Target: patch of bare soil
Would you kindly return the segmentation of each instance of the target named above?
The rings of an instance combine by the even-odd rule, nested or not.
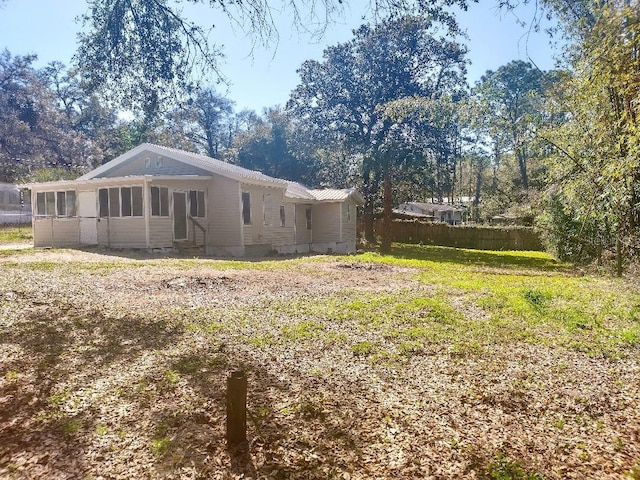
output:
[[[428,293],[430,288],[417,282],[411,269],[331,261],[302,263],[284,268],[216,269],[216,261],[204,260],[189,266],[154,259],[114,257],[98,252],[40,252],[0,257],[0,478],[38,478],[312,479],[603,478],[638,478],[640,465],[640,363],[637,356],[618,360],[591,357],[578,352],[517,342],[480,354],[426,351],[394,358],[359,354],[351,346],[369,333],[338,318],[326,318],[322,337],[308,334],[308,330],[283,330],[282,325],[314,326],[277,309],[294,297],[339,295],[346,290],[357,293],[410,291]],[[248,442],[244,449],[228,449],[225,441],[226,377],[239,368],[248,374]],[[482,322],[482,309],[459,297],[451,304]],[[286,332],[289,341],[272,339]]]

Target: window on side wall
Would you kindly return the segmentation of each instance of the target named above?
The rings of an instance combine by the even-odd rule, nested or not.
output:
[[[192,190],[189,192],[190,204],[190,213],[191,217],[199,217],[201,218],[206,216],[205,209],[205,198],[204,191],[198,191]]]
[[[312,211],[311,207],[307,207],[306,210],[306,228],[307,230],[311,230],[312,228]]]
[[[347,221],[351,221],[351,204],[349,203],[346,204],[347,208]]]
[[[285,207],[286,206],[282,205],[280,207],[280,227],[285,227],[286,225],[285,211]]]
[[[250,196],[250,192],[242,192],[242,209],[243,225],[251,225],[251,215]]]
[[[264,194],[263,199],[263,221],[265,226],[271,225],[272,221],[271,222],[272,208],[272,194]]]

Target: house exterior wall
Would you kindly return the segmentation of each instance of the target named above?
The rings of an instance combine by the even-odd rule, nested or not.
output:
[[[123,218],[114,217],[110,218],[98,218],[98,244],[110,248],[146,248],[146,242],[145,221],[143,217],[127,217]]]
[[[169,203],[169,217],[151,216],[151,205],[144,205],[145,213],[149,219],[149,248],[169,248],[173,247],[174,239],[174,216],[173,193],[178,191],[187,193],[187,202],[189,202],[188,193],[191,190],[205,191],[205,217],[199,217],[195,220],[206,228],[209,234],[212,230],[210,224],[210,216],[213,209],[210,198],[211,186],[211,180],[185,179],[154,181],[152,178],[147,188],[153,187],[165,187],[168,189]],[[202,232],[193,225],[191,221],[187,220],[187,240],[195,240],[200,246],[204,240]],[[143,235],[145,234],[144,225],[140,225]],[[145,246],[146,239],[142,236],[143,242],[141,246]],[[206,240],[210,243],[210,237]]]
[[[306,216],[306,209],[312,206],[305,204],[295,204],[295,242],[296,246],[307,245],[307,252],[312,240],[312,229],[307,229]],[[312,228],[313,226],[313,212],[312,210]],[[301,254],[304,252],[299,250]]]
[[[165,176],[178,175],[189,175],[210,176],[209,172],[173,159],[143,152],[139,155],[131,160],[115,167],[105,172],[97,178],[110,178],[131,176],[138,175],[161,175]]]
[[[79,222],[77,218],[34,217],[33,222],[33,233],[34,247],[72,247],[79,246]]]
[[[149,248],[169,248],[173,247],[173,221],[172,217],[151,217],[149,220]]]
[[[346,242],[355,242],[357,235],[357,204],[350,198],[341,205],[342,212],[342,237],[341,241]]]
[[[207,217],[208,221],[206,225],[208,240],[207,252],[216,255],[229,255],[238,256],[242,255],[243,238],[241,202],[240,195],[240,182],[216,175],[208,184],[207,193]]]
[[[295,239],[294,212],[293,204],[285,202],[284,189],[264,187],[242,184],[241,192],[249,192],[250,196],[251,216],[251,225],[243,225],[243,241],[245,247],[259,245],[272,246],[293,245]],[[285,227],[280,226],[280,206],[285,206]],[[242,223],[242,215],[238,216]]]
[[[312,239],[313,243],[328,243],[341,241],[341,203],[325,203],[314,205],[312,209]]]

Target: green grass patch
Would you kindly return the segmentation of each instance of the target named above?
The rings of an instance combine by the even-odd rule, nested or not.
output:
[[[25,243],[31,242],[33,238],[32,233],[32,228],[30,224],[26,225],[16,226],[4,226],[0,225],[0,244]]]

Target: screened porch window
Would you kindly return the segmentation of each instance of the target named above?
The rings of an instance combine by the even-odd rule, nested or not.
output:
[[[151,189],[151,215],[154,216],[169,217],[169,202],[168,187],[160,187],[152,186]]]
[[[42,216],[72,217],[76,216],[76,191],[60,191],[58,192],[38,192],[36,195],[36,216]]]
[[[143,215],[142,187],[136,186],[132,187],[121,187],[121,213],[123,217],[139,217]]]
[[[99,189],[98,195],[99,201],[99,215],[101,218],[112,217],[139,217],[143,216],[143,210],[142,187],[138,186],[132,187],[116,187]]]
[[[191,217],[199,217],[201,218],[206,216],[205,211],[205,198],[204,191],[191,190],[189,193],[190,205],[190,213]]]

